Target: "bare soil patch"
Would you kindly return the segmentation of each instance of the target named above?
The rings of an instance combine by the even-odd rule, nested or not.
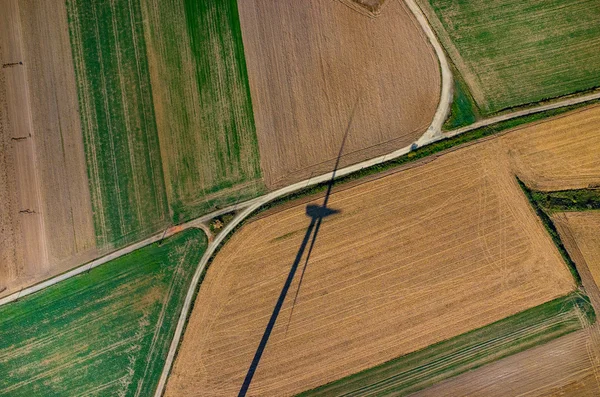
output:
[[[379,15],[383,6],[388,0],[339,0],[344,4],[351,8],[368,16],[373,18]]]
[[[431,162],[335,193],[330,198],[330,207],[342,211],[324,220],[313,250],[293,312],[292,307],[299,276],[293,282],[250,387],[249,395],[289,395],[332,381],[516,313],[572,291],[574,283],[557,250],[517,184],[515,176],[543,179],[546,186],[600,183],[600,167],[594,171],[589,164],[600,149],[600,138],[581,120],[592,120],[600,110],[594,107],[444,154]],[[167,395],[196,395],[200,390],[211,395],[230,395],[238,392],[309,222],[302,204],[246,224],[217,255],[201,288],[167,390]],[[566,358],[563,369],[575,372],[576,381],[589,382],[591,378],[576,369],[588,364]],[[559,343],[555,349],[569,350]]]
[[[9,63],[14,65],[0,69],[0,133],[2,140],[0,144],[0,227],[0,273],[2,282],[0,295],[4,295],[63,271],[95,256],[95,244],[75,86],[65,8],[62,2],[49,2],[2,0],[0,6],[2,10],[0,29],[0,58],[3,65]]]
[[[437,58],[425,35],[404,3],[400,1],[389,1],[378,18],[369,19],[338,1],[320,0],[310,2],[251,0],[238,3],[264,180],[269,188],[274,188],[331,170],[346,130],[350,130],[341,166],[347,165],[406,146],[418,139],[430,124],[440,97],[440,73]]]

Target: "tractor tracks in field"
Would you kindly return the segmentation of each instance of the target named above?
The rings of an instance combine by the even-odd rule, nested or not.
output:
[[[407,154],[416,148],[420,147],[483,127],[503,121],[549,110],[582,103],[600,98],[600,92],[514,112],[479,121],[471,125],[443,133],[442,126],[449,113],[453,97],[453,77],[444,51],[426,18],[414,0],[404,0],[416,19],[434,49],[440,65],[442,87],[438,107],[430,125],[423,135],[414,143],[391,153],[358,163],[335,171],[307,179],[247,201],[217,210],[177,226],[168,229],[69,271],[0,299],[0,306],[19,299],[74,276],[81,274],[105,263],[189,228],[201,228],[209,237],[209,244],[197,267],[187,292],[156,392],[155,397],[162,397],[188,317],[199,281],[213,255],[229,235],[241,222],[266,203],[308,187],[329,181],[332,177],[339,178],[366,168],[392,160]],[[206,225],[213,217],[236,211],[236,216],[223,229],[218,235],[212,237],[209,229]]]

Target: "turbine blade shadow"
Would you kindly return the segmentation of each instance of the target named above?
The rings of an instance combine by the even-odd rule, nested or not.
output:
[[[286,328],[286,335],[306,270],[323,218],[341,212],[338,210],[327,208],[328,201],[333,187],[335,177],[345,145],[359,101],[360,94],[352,109],[350,116],[343,138],[330,181],[329,181],[322,206],[311,204],[307,205],[306,210],[306,215],[312,219],[298,251],[285,283],[282,289],[271,316],[254,356],[237,397],[245,397],[250,386],[252,380],[277,319],[305,250],[310,239],[310,245],[292,305],[290,316]]]
[[[318,218],[317,223],[316,221],[315,231],[312,238],[307,254],[306,258],[301,274],[296,292],[294,298],[289,318],[286,327],[285,335],[286,335],[292,318],[295,306],[299,293],[305,273],[310,256],[322,221],[322,218]]]
[[[312,218],[311,222],[308,228],[294,262],[291,268],[285,283],[282,289],[262,338],[256,351],[239,393],[238,396],[241,397],[245,396],[247,392],[261,357],[263,353],[280,311],[301,259],[316,222],[316,218]]]

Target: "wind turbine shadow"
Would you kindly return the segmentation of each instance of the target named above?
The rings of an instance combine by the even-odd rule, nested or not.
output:
[[[311,254],[323,219],[341,211],[329,208],[327,206],[344,148],[358,104],[359,98],[357,98],[352,110],[350,116],[332,174],[328,184],[323,203],[322,205],[309,204],[306,208],[306,214],[311,220],[295,258],[265,330],[246,375],[238,395],[240,397],[245,397],[248,390],[261,358],[291,285],[301,260],[308,244],[309,247],[303,267],[297,289],[293,301],[289,319],[286,328],[286,333],[289,325],[309,260]]]

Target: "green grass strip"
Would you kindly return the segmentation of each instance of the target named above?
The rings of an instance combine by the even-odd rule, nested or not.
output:
[[[207,246],[207,238],[201,230],[190,229],[157,243],[150,245],[117,259],[0,308],[0,395],[20,396],[111,395],[152,395],[158,382],[184,300],[196,267]]]
[[[432,385],[440,381],[499,359],[547,342],[551,340],[580,329],[585,325],[581,323],[582,313],[589,323],[595,322],[595,314],[587,297],[578,292],[568,295],[527,310],[486,326],[392,360],[380,365],[302,393],[298,396],[360,396],[367,395],[386,396],[390,395],[403,396]]]
[[[519,179],[517,178],[518,182],[536,213],[540,218],[545,228],[548,232],[575,280],[580,287],[582,283],[580,275],[573,260],[564,246],[557,229],[549,215],[551,213],[547,210],[555,207],[544,207],[544,205],[552,206],[552,203],[558,201],[558,197],[553,196],[551,195],[559,193],[547,193],[537,192],[530,189]],[[565,201],[560,201],[565,205]],[[576,193],[571,196],[577,196]],[[579,202],[579,206],[583,203]],[[555,199],[550,198],[555,197]]]

